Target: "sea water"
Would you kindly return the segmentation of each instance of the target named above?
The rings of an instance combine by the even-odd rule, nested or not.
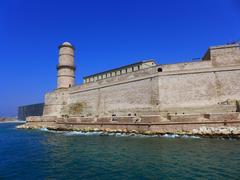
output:
[[[240,140],[232,139],[203,138],[187,136],[180,137],[175,135],[153,136],[148,136],[129,134],[116,134],[112,133],[108,134],[99,132],[86,133],[82,132],[62,132],[50,131],[46,129],[32,130],[16,129],[16,123],[5,123],[0,125],[0,179],[101,179],[240,179]]]

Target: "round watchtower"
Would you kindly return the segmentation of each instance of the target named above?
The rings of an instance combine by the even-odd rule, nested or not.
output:
[[[66,88],[72,87],[75,83],[75,74],[74,55],[74,48],[69,42],[65,42],[59,46],[59,63],[57,66],[58,75],[57,84],[57,89]]]

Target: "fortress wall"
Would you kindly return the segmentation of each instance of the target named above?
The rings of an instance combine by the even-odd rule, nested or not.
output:
[[[206,54],[203,58],[203,60],[195,62],[190,62],[182,63],[170,64],[162,65],[163,71],[165,72],[172,71],[176,71],[200,69],[215,67],[220,66],[228,66],[240,64],[240,46],[233,44],[235,45],[218,46],[209,48],[208,52]]]
[[[219,100],[222,101],[226,100],[227,99],[236,99],[240,100],[240,70],[236,70],[238,71],[229,71],[217,72],[215,73],[216,81],[216,87],[218,95]]]
[[[83,90],[85,89],[97,87],[102,85],[106,85],[112,83],[118,83],[122,81],[126,81],[134,79],[140,77],[138,78],[143,78],[143,77],[151,75],[157,73],[157,68],[155,67],[149,67],[151,68],[142,69],[138,71],[128,73],[120,75],[117,75],[113,77],[109,77],[104,79],[98,80],[95,82],[85,83],[81,85],[70,88],[70,91],[73,92]]]
[[[192,62],[182,63],[172,64],[162,65],[162,68],[164,72],[170,71],[174,71],[191,70],[198,69],[211,68],[212,66],[212,62],[210,61],[199,61],[197,62]]]
[[[65,106],[77,103],[80,105],[80,112],[74,115],[80,115],[89,116],[93,115],[106,116],[111,116],[114,114],[126,116],[129,113],[145,114],[146,113],[150,114],[159,111],[182,111],[187,108],[191,113],[194,108],[199,110],[199,112],[204,111],[214,112],[216,110],[207,107],[214,106],[215,109],[219,102],[220,103],[229,99],[231,100],[240,99],[240,71],[238,67],[234,69],[225,68],[208,70],[185,71],[181,71],[177,73],[165,72],[154,73],[156,67],[147,69],[147,73],[141,76],[133,74],[116,78],[109,78],[107,82],[101,83],[97,82],[82,85],[64,90],[58,90],[46,95],[44,115],[60,116],[68,111],[63,111]],[[218,108],[218,112],[227,108],[227,107]],[[231,111],[235,107],[231,107]]]
[[[210,57],[214,66],[218,66],[234,64],[240,64],[240,46],[238,45],[227,45],[229,46],[224,46],[214,47],[210,48]]]
[[[68,96],[69,94],[67,90],[56,90],[50,93],[46,93],[45,98],[45,103],[43,115],[46,116],[60,116],[63,108],[68,102]]]
[[[94,114],[97,114],[98,110],[98,102],[99,96],[98,89],[94,89],[96,90],[84,91],[72,94],[70,94],[68,103],[71,104],[78,103],[81,107],[81,108],[80,112],[76,113],[78,114],[90,116]]]
[[[89,83],[89,86],[82,85],[63,91],[58,90],[46,95],[44,115],[60,116],[68,111],[63,111],[65,106],[70,104],[79,103],[80,107],[80,112],[76,115],[92,116],[90,115],[109,116],[113,114],[126,115],[129,113],[138,113],[136,114],[153,113],[157,111],[159,107],[161,111],[182,111],[187,108],[189,110],[198,108],[199,112],[204,110],[205,111],[213,112],[216,110],[207,108],[209,106],[215,106],[214,109],[220,103],[229,99],[240,99],[240,70],[224,69],[208,71],[182,71],[178,73],[174,73],[162,72],[154,74],[153,68],[151,68],[152,74],[143,76],[138,78],[134,78],[134,73],[130,76],[121,77],[122,79],[109,78],[109,82],[105,82],[101,84],[95,83]]]
[[[216,105],[220,102],[226,101],[228,99],[240,99],[240,70],[235,70],[233,71],[204,72],[184,74],[180,74],[164,76],[159,76],[159,100],[161,109],[168,109],[175,108],[188,107],[192,108],[201,106]]]
[[[158,97],[158,81],[156,77],[147,79],[126,83],[110,86],[106,86],[101,88],[90,90],[83,90],[79,92],[75,93],[71,93],[69,99],[69,103],[80,103],[84,106],[82,112],[84,115],[89,114],[93,114],[104,115],[121,114],[126,115],[129,113],[137,112],[137,110],[147,109],[151,109],[157,103]]]
[[[160,107],[163,108],[181,107],[198,106],[209,104],[216,104],[216,96],[215,83],[215,79],[212,73],[202,73],[198,74],[182,74],[159,77],[159,95]]]
[[[70,112],[71,108],[77,109],[78,113],[72,115],[77,115],[92,116],[96,115],[103,116],[111,116],[114,114],[126,116],[129,113],[136,113],[141,115],[145,113],[153,115],[157,112],[174,110],[176,112],[188,109],[188,112],[192,112],[197,109],[199,113],[207,112],[226,111],[234,111],[235,104],[231,108],[220,106],[225,100],[240,100],[240,52],[239,45],[228,45],[224,46],[211,47],[206,54],[202,61],[164,65],[159,65],[139,70],[133,72],[121,71],[120,70],[113,74],[109,72],[101,79],[97,80],[97,77],[93,77],[95,81],[72,87],[64,90],[60,89],[46,95],[45,101],[44,116],[61,116]],[[70,107],[74,104],[78,104],[78,107]]]
[[[134,109],[151,108],[151,103],[156,103],[158,99],[158,86],[158,82],[157,78],[142,79],[143,78],[153,74],[156,72],[156,67],[139,70],[135,72],[117,76],[97,81],[98,82],[87,83],[64,90],[55,90],[54,92],[46,94],[45,99],[44,116],[57,116],[59,117],[63,114],[67,114],[66,106],[73,104],[78,103],[81,112],[77,114],[80,115],[89,116],[94,115],[110,115],[114,114],[118,111],[119,112],[124,111],[124,115],[127,115],[127,112],[131,112],[133,108]],[[140,78],[141,80],[136,80],[136,78]],[[127,82],[130,80],[132,82]]]

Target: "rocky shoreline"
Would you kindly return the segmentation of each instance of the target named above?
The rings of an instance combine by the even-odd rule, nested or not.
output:
[[[178,131],[174,132],[146,131],[140,131],[124,129],[113,129],[105,128],[107,129],[91,128],[85,128],[81,129],[77,128],[69,128],[71,129],[48,127],[49,128],[36,126],[28,126],[27,124],[23,124],[16,127],[22,129],[34,129],[45,128],[49,130],[56,131],[74,131],[86,133],[89,132],[94,132],[111,133],[116,133],[135,134],[144,135],[155,136],[153,135],[159,136],[163,136],[167,134],[169,135],[188,136],[211,137],[209,138],[235,138],[240,139],[240,126],[238,127],[224,127],[226,126],[218,127],[209,127],[203,126],[197,129],[193,129],[192,131]]]

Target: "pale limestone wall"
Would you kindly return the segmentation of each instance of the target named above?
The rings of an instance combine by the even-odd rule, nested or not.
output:
[[[98,104],[99,94],[97,89],[93,90],[80,92],[79,93],[71,94],[69,97],[69,104],[76,103],[81,103],[83,107],[81,112],[79,114],[87,116],[96,115],[98,110]]]
[[[159,95],[160,109],[178,108],[185,107],[191,107],[206,106],[215,105],[228,99],[240,99],[240,70],[230,71],[209,72],[182,74],[173,75],[165,76],[159,76]]]
[[[67,105],[68,104],[69,96],[68,90],[56,90],[50,93],[47,93],[45,96],[45,103],[43,115],[46,116],[56,116],[60,117],[62,115],[63,107]]]
[[[44,116],[57,116],[59,117],[63,114],[65,114],[63,105],[77,103],[81,103],[83,106],[82,110],[81,115],[89,116],[94,115],[111,115],[118,112],[124,111],[124,115],[132,111],[135,107],[135,113],[137,108],[143,109],[152,108],[152,103],[156,104],[157,99],[158,87],[158,82],[157,78],[149,78],[147,77],[156,73],[156,68],[148,68],[136,72],[101,80],[93,83],[88,83],[77,86],[63,90],[57,90],[50,93],[46,94],[45,99],[45,105]]]
[[[110,115],[114,114],[119,115],[126,115],[132,112],[136,112],[142,109],[150,109],[156,106],[158,94],[157,88],[158,84],[157,77],[148,79],[126,83],[115,85],[89,90],[82,90],[77,93],[71,93],[69,97],[69,103],[82,103],[84,106],[82,114],[85,115],[92,115],[96,114],[101,116],[106,115]]]
[[[216,100],[214,80],[215,81],[214,77],[210,74],[206,73],[201,73],[203,74],[192,74],[172,75],[160,77],[159,78],[159,92],[160,96],[159,98],[160,104],[160,108],[164,109],[168,108],[177,107],[185,107],[201,105],[212,103],[212,104],[216,103],[215,98]]]
[[[218,92],[218,98],[221,100],[219,101],[223,101],[226,99],[236,99],[240,100],[240,70],[236,70],[238,71],[230,71],[216,72],[216,88],[218,89],[217,94]]]
[[[226,46],[219,46],[210,48],[210,57],[213,65],[216,66],[233,65],[240,64],[240,46],[238,45],[230,45]]]
[[[196,62],[192,62],[182,63],[172,64],[168,64],[160,66],[158,67],[162,67],[163,71],[163,72],[174,71],[192,70],[197,70],[201,69],[210,68],[212,67],[212,62],[210,61],[200,61]]]

